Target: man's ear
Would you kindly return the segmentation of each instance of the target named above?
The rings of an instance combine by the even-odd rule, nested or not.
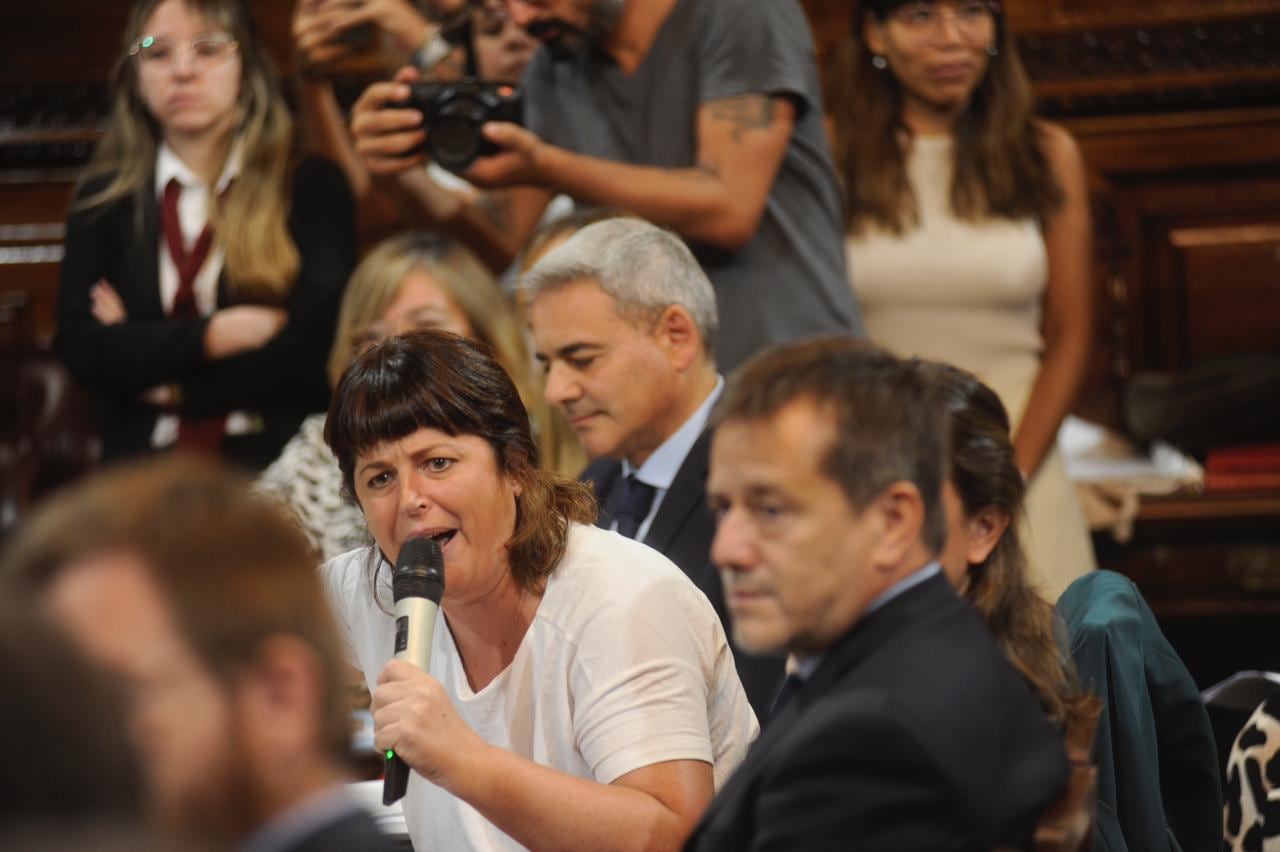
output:
[[[993,505],[984,507],[966,520],[967,545],[966,560],[971,565],[978,565],[984,563],[993,551],[1011,522],[1009,514],[999,507]]]
[[[921,539],[925,515],[924,504],[919,489],[911,482],[899,480],[886,487],[873,501],[867,509],[875,511],[881,516],[882,534],[873,551],[873,559],[876,566],[888,571],[894,570],[913,556],[913,550],[919,548],[923,554],[924,545]]]
[[[687,309],[679,305],[670,305],[661,313],[655,328],[656,338],[677,370],[684,371],[704,356],[702,338],[695,321]]]
[[[238,677],[236,695],[246,735],[252,739],[251,746],[267,755],[296,755],[319,748],[324,714],[324,702],[328,700],[320,658],[310,645],[298,637],[286,634],[276,634],[261,641],[252,661],[243,668]]]

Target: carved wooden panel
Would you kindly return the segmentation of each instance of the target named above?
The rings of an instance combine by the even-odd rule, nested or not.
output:
[[[125,0],[53,0],[41,4],[25,0],[8,0],[0,33],[0,85],[9,86],[39,82],[62,83],[99,82],[106,80],[113,65],[123,49],[122,37],[131,3]],[[293,0],[257,0],[248,4],[261,37],[278,63],[287,63],[290,56],[290,16]]]
[[[1244,18],[1278,12],[1280,5],[1274,0],[1161,0],[1155,3],[1148,0],[1003,0],[1003,6],[1016,33],[1058,32],[1103,27],[1143,27],[1168,23],[1193,23],[1222,18]]]
[[[1175,23],[1132,25],[1040,34],[1023,34],[1019,39],[1020,54],[1033,81],[1044,113],[1055,115],[1101,114],[1280,103],[1280,12],[1244,18],[1227,18]]]
[[[60,182],[49,181],[32,184],[11,181],[0,183],[0,305],[16,300],[15,309],[21,310],[19,335],[42,346],[51,343],[54,326],[54,312],[62,250],[65,212],[72,188],[71,175]]]
[[[1201,222],[1175,227],[1168,232],[1169,251],[1173,253],[1180,273],[1176,281],[1183,295],[1186,336],[1180,345],[1189,363],[1218,357],[1264,351],[1280,342],[1280,214],[1269,223],[1250,221],[1240,224]]]

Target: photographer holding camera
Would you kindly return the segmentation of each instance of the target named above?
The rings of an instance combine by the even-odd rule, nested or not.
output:
[[[401,212],[374,186],[360,158],[355,153],[347,123],[329,75],[335,65],[355,54],[390,53],[430,71],[432,79],[454,81],[469,77],[518,84],[538,44],[508,17],[500,0],[487,0],[472,7],[467,0],[434,0],[428,4],[425,16],[411,0],[296,0],[292,26],[299,75],[298,94],[314,152],[340,164],[359,203],[361,232],[368,240],[400,228]],[[477,191],[460,178],[440,168],[431,169],[437,194],[473,199]]]
[[[545,45],[523,77],[524,127],[511,122],[488,122],[481,131],[501,152],[479,158],[461,176],[492,191],[473,203],[440,191],[421,168],[431,127],[424,127],[422,110],[402,107],[419,75],[413,68],[401,69],[393,82],[372,84],[355,104],[352,123],[358,153],[371,175],[387,181],[419,224],[451,231],[497,268],[504,267],[524,243],[554,193],[566,193],[582,205],[619,207],[674,230],[688,241],[715,286],[724,333],[717,348],[717,361],[731,368],[766,344],[819,334],[862,330],[845,269],[839,193],[825,136],[811,33],[796,0],[505,0],[507,15]]]

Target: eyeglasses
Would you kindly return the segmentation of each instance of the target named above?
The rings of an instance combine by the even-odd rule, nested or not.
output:
[[[482,34],[491,36],[500,34],[510,20],[508,12],[503,4],[492,2],[484,2],[474,7],[473,22]]]
[[[189,54],[192,66],[203,72],[211,71],[225,65],[237,51],[239,42],[228,32],[214,32],[200,35],[186,43],[148,35],[141,38],[130,48],[129,54],[136,58],[142,71],[152,73],[169,71],[178,64],[183,54]]]
[[[899,6],[890,13],[890,17],[912,35],[921,36],[937,32],[947,20],[953,21],[957,31],[963,38],[979,38],[986,35],[1000,9],[999,3],[994,0],[969,0],[945,7],[935,2],[912,2]]]

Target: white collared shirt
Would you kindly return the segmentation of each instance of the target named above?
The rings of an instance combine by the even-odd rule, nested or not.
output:
[[[157,206],[162,205],[165,188],[171,179],[176,179],[183,186],[178,205],[178,216],[184,246],[189,252],[208,222],[211,201],[209,187],[177,155],[168,145],[162,142],[157,153],[154,188]],[[215,244],[193,283],[196,307],[200,316],[207,316],[216,311],[219,281],[226,253]],[[157,231],[157,244],[160,296],[163,310],[167,314],[171,312],[179,284],[179,272],[169,252],[162,222]],[[171,446],[177,441],[179,418],[172,414],[162,414],[157,419],[151,438],[151,445],[156,448]],[[242,160],[241,142],[237,140],[234,144],[223,170],[214,188],[213,197],[217,197],[240,172]],[[252,430],[252,418],[240,412],[235,412],[228,416],[226,428],[227,434],[242,434]]]
[[[211,207],[209,187],[163,142],[157,154],[154,187],[158,205],[162,203],[165,188],[173,178],[183,186],[178,205],[178,215],[184,246],[190,250],[207,223]],[[216,310],[218,283],[226,253],[215,245],[198,274],[194,283],[196,305],[200,316],[207,316]],[[171,311],[179,282],[178,271],[168,249],[162,230],[157,230],[158,243],[161,301],[166,314]],[[236,143],[214,188],[214,197],[221,193],[239,173],[241,168],[241,146]]]
[[[636,530],[635,540],[643,541],[665,497],[687,456],[703,431],[710,416],[711,411],[722,392],[725,383],[723,377],[717,375],[717,382],[712,391],[695,412],[636,469],[625,459],[622,463],[622,476],[635,475],[638,480],[655,488],[655,494],[649,513]],[[610,529],[616,529],[617,524],[615,520]]]

